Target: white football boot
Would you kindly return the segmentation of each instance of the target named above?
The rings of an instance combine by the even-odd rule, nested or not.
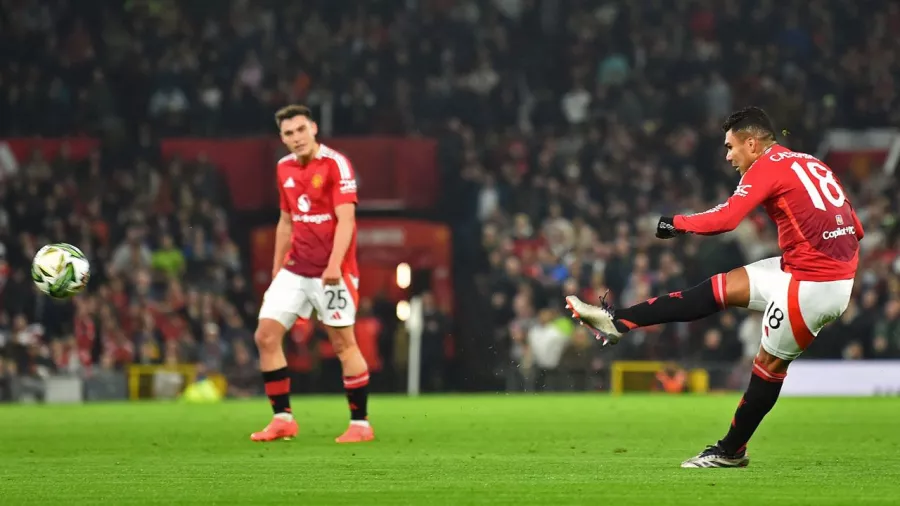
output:
[[[614,309],[605,301],[606,295],[601,298],[600,306],[596,306],[583,302],[576,295],[566,297],[566,306],[572,313],[574,318],[584,325],[594,331],[596,338],[602,342],[603,346],[613,345],[618,343],[623,334],[616,327],[614,321]]]
[[[681,465],[682,468],[738,468],[748,466],[750,460],[746,453],[745,448],[735,454],[729,454],[717,444],[708,446],[705,450],[696,456],[684,461]]]

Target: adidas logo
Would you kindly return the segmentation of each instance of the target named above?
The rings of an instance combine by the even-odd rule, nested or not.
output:
[[[293,188],[295,187],[295,183],[292,177],[290,177],[284,182],[283,187],[286,188]]]
[[[341,319],[341,315],[340,312],[336,311],[335,311],[332,316],[332,319],[335,320],[339,320]]]

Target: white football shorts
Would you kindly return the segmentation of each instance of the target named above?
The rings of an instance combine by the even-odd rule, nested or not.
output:
[[[286,329],[290,329],[298,318],[309,319],[314,309],[320,321],[331,327],[346,327],[354,324],[358,305],[358,278],[346,273],[337,285],[324,285],[321,279],[300,276],[282,268],[276,275],[265,293],[259,313],[259,319],[273,319],[282,324]]]
[[[746,266],[750,284],[750,300],[749,309],[763,312],[762,327],[762,348],[773,356],[786,360],[794,360],[808,347],[822,328],[828,323],[838,319],[848,307],[854,283],[853,279],[823,282],[799,281],[781,269],[780,257],[774,257],[755,262]]]

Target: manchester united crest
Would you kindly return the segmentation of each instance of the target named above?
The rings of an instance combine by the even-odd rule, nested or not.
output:
[[[323,183],[323,178],[321,174],[315,174],[312,178],[311,183],[313,188],[317,189],[322,187]]]

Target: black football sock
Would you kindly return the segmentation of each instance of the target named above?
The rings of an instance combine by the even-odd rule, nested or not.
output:
[[[725,274],[718,274],[685,291],[673,292],[666,295],[652,298],[646,301],[627,308],[616,308],[615,313],[615,326],[619,331],[624,333],[636,328],[672,322],[686,322],[700,319],[720,311],[726,307]]]
[[[368,421],[367,407],[368,393],[369,373],[365,372],[355,376],[344,376],[343,381],[350,412],[350,417],[351,421]]]
[[[772,373],[759,363],[755,361],[753,367],[753,373],[748,387],[738,406],[728,432],[724,438],[717,443],[721,448],[732,455],[744,450],[748,442],[763,419],[775,404],[779,396],[786,374]]]
[[[263,371],[262,374],[266,393],[272,406],[274,414],[287,413],[291,413],[290,402],[290,380],[287,367],[283,367],[272,371]]]

